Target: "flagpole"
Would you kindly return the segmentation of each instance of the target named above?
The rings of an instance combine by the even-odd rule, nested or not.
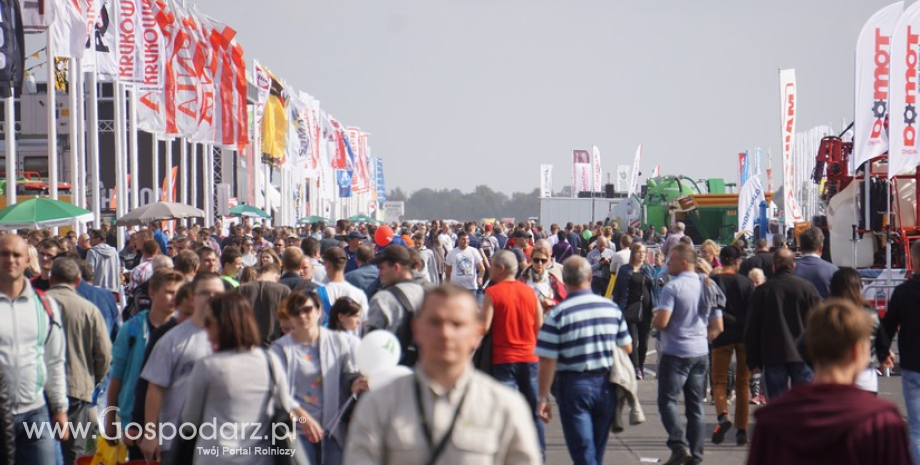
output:
[[[16,179],[15,173],[16,165],[16,145],[15,122],[15,98],[14,94],[15,90],[11,82],[10,84],[8,97],[4,98],[5,108],[5,128],[6,142],[5,146],[6,152],[5,168],[6,172],[5,185],[7,206],[12,205],[16,203],[16,187],[15,183]]]
[[[159,193],[160,189],[159,168],[159,138],[157,134],[151,134],[152,146],[152,168],[151,166],[153,180],[152,185],[153,197],[152,195],[151,203],[155,203],[160,201],[160,195]]]
[[[94,228],[101,228],[101,214],[100,181],[99,170],[100,166],[99,155],[99,143],[98,130],[99,126],[98,117],[98,91],[96,71],[94,68],[88,75],[89,96],[88,119],[88,152],[87,156],[89,163],[89,177],[91,180],[91,186],[92,199],[91,204],[94,217]]]
[[[213,198],[213,192],[212,188],[213,180],[213,146],[210,144],[205,144],[203,158],[203,172],[204,180],[203,184],[205,188],[203,195],[203,204],[205,212],[204,221],[206,227],[210,227],[214,224],[212,219],[213,215],[213,210],[212,206]]]
[[[129,152],[130,174],[131,179],[130,184],[130,209],[136,209],[139,205],[139,166],[138,153],[139,149],[138,140],[138,116],[137,109],[138,101],[137,88],[134,88],[129,91],[129,108],[130,130],[129,134],[130,138]]]
[[[116,218],[120,218],[126,214],[125,208],[127,187],[126,184],[127,180],[125,128],[125,87],[121,82],[113,81],[114,91],[114,116],[115,164],[115,169],[116,177],[115,181],[116,211]],[[121,250],[124,246],[124,236],[125,232],[123,226],[118,226],[116,229],[117,250]]]
[[[190,159],[189,172],[190,186],[189,184],[190,205],[197,208],[197,194],[198,184],[197,165],[198,159],[197,155],[198,151],[198,143],[192,143],[190,147]]]
[[[50,26],[46,33],[47,42],[46,49],[46,54],[48,58],[47,67],[47,109],[48,143],[49,190],[50,198],[58,201],[58,176],[59,178],[57,129],[56,112],[57,108],[55,82],[54,42]],[[58,228],[53,228],[54,234],[57,234]]]
[[[263,185],[265,208],[266,213],[270,215],[272,214],[270,197],[269,194],[269,190],[271,187],[271,165],[266,163],[260,163],[263,173],[264,178],[263,179],[264,184]]]
[[[79,189],[75,192],[78,198],[78,205],[82,208],[88,208],[87,197],[87,150],[86,125],[86,100],[85,77],[82,59],[76,59],[73,63],[75,67],[77,104],[76,108],[77,118],[75,130],[77,131],[77,147],[76,147],[78,158],[76,170],[78,179],[78,185]],[[81,224],[80,228],[81,232],[85,232],[85,224]]]
[[[187,141],[183,138],[179,138],[180,146],[180,157],[179,170],[180,174],[179,178],[180,194],[181,203],[187,205],[188,198],[187,194],[188,188],[188,146]],[[188,225],[188,220],[183,218],[182,223],[183,227]]]
[[[169,138],[166,140],[164,164],[165,188],[165,192],[164,194],[167,202],[174,202],[173,189],[172,169],[173,167],[173,144],[176,138]]]
[[[69,120],[70,132],[69,136],[70,148],[70,165],[71,203],[76,206],[80,206],[79,199],[79,187],[80,183],[79,170],[79,131],[80,126],[77,119],[79,102],[77,95],[78,72],[76,66],[76,60],[69,59],[68,64],[69,84],[68,88],[69,106]],[[81,225],[77,224],[77,232],[81,232]]]

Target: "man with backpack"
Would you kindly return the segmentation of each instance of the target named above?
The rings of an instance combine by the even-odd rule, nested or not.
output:
[[[404,246],[392,245],[387,247],[375,258],[374,263],[378,265],[380,280],[383,287],[370,301],[366,326],[368,331],[376,329],[384,329],[398,335],[403,355],[402,365],[413,365],[417,355],[412,346],[411,321],[416,311],[422,304],[425,292],[423,286],[412,280],[412,270],[414,263],[408,250]]]
[[[60,322],[60,312],[55,302],[39,291],[35,291],[23,274],[29,262],[28,247],[22,236],[6,235],[0,239],[0,322],[0,356],[3,378],[10,384],[9,393],[15,440],[15,463],[55,463],[55,439],[66,440],[67,436],[55,438],[46,432],[40,435],[26,435],[26,428],[64,427],[68,421],[67,414],[68,406],[65,370],[65,339]]]

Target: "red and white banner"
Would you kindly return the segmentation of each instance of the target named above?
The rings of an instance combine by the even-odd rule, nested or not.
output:
[[[656,165],[653,171],[653,175],[652,176],[653,178],[657,178],[661,176],[660,169],[660,165]]]
[[[592,146],[592,157],[593,187],[593,192],[603,192],[603,186],[601,162],[601,156],[599,150],[597,146]]]
[[[355,179],[353,183],[353,191],[357,193],[365,193],[371,190],[373,182],[371,178],[369,166],[370,153],[369,140],[370,133],[360,132],[357,157],[355,165]]]
[[[641,143],[637,149],[632,167],[629,184],[627,195],[630,196],[639,194],[639,182],[642,150]]]
[[[574,175],[573,182],[573,196],[581,192],[590,192],[593,175],[591,171],[591,154],[586,150],[573,150],[573,170]]]
[[[864,24],[858,40],[856,50],[854,145],[851,167],[853,171],[867,161],[885,153],[889,147],[889,138],[886,126],[889,113],[888,108],[889,101],[891,54],[891,35],[903,11],[903,2],[897,2],[879,10]]]
[[[137,86],[142,90],[162,90],[164,86],[165,43],[159,26],[156,20],[153,0],[116,0],[118,9],[116,21],[116,60],[118,67],[117,79],[124,84]]]
[[[51,27],[54,45],[54,55],[58,57],[72,58],[76,59],[81,58],[85,55],[87,42],[94,30],[97,12],[96,0],[58,0],[54,2],[54,20]]]
[[[780,86],[782,101],[783,168],[783,185],[784,195],[785,227],[790,228],[797,222],[802,221],[803,217],[795,195],[796,191],[794,184],[795,174],[795,167],[793,150],[795,146],[795,131],[797,100],[795,73],[794,69],[780,70]]]
[[[920,3],[914,2],[901,16],[892,34],[891,43],[890,92],[889,96],[890,108],[889,130],[890,140],[888,170],[888,179],[898,174],[914,174],[920,159],[917,137],[918,115],[917,105],[918,89],[918,75],[920,75],[920,19]]]

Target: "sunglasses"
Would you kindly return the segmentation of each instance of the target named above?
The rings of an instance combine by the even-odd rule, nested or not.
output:
[[[288,314],[293,317],[301,316],[299,315],[304,314],[308,314],[313,311],[315,307],[310,305],[305,305],[292,308],[288,311]]]
[[[549,262],[549,260],[544,258],[534,258],[531,260],[535,263],[537,263],[544,264]]]

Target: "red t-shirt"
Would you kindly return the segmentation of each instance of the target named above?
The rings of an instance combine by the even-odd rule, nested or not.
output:
[[[538,304],[533,289],[523,283],[516,281],[503,281],[489,287],[485,291],[492,301],[494,310],[491,329],[493,347],[492,352],[492,364],[527,363],[536,362],[540,359],[534,353],[537,340],[535,327]]]

